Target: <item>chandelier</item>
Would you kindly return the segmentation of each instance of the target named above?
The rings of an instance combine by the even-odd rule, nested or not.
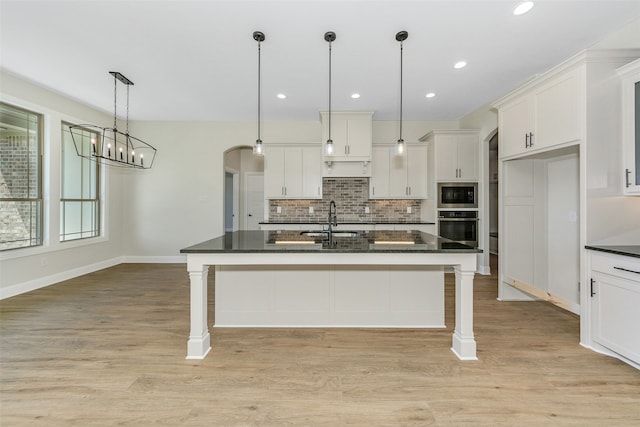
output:
[[[109,71],[114,78],[114,106],[113,127],[102,127],[95,125],[88,124],[70,125],[69,129],[77,154],[82,157],[98,161],[107,165],[140,169],[148,169],[152,167],[157,151],[153,146],[129,134],[129,89],[134,83],[119,72]],[[118,80],[126,86],[127,101],[126,106],[126,126],[124,132],[117,130],[117,88]],[[87,131],[93,132],[101,136],[97,137],[87,138]]]

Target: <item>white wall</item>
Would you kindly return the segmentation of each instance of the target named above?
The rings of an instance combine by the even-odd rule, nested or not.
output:
[[[104,235],[99,238],[59,243],[60,203],[61,120],[76,123],[90,123],[100,125],[112,125],[112,119],[110,115],[85,106],[41,87],[31,84],[5,72],[0,73],[0,96],[2,101],[44,114],[44,155],[43,164],[45,217],[44,222],[44,246],[0,252],[0,299],[54,283],[111,265],[119,263],[122,252],[121,229],[121,190],[122,174],[115,170],[105,170],[105,191],[103,198],[106,209],[102,218]]]

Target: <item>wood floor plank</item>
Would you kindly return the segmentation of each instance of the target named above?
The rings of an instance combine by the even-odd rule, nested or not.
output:
[[[453,321],[453,275],[446,274],[446,329],[287,329],[213,328],[211,353],[203,361],[185,360],[186,342],[189,331],[189,281],[184,264],[124,264],[0,301],[0,426],[65,426],[156,425],[185,426],[322,425],[513,426],[640,426],[640,371],[618,361],[579,346],[579,317],[544,302],[501,302],[496,300],[496,276],[475,276],[474,319],[479,361],[460,362],[450,350]],[[214,283],[210,277],[212,301]]]

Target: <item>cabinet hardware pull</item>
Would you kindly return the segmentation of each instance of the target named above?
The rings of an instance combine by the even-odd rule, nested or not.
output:
[[[613,268],[617,270],[619,270],[632,273],[639,274],[640,274],[640,271],[636,271],[620,267],[618,267],[614,266]]]
[[[626,188],[630,187],[630,185],[631,185],[629,180],[629,176],[631,172],[629,169],[625,169],[625,184]]]
[[[590,295],[591,297],[595,296],[594,287],[594,280],[592,277],[590,280]]]
[[[529,147],[532,147],[534,145],[533,140],[533,136],[534,136],[532,132],[529,132]]]
[[[529,146],[529,135],[527,134],[525,134],[525,148],[528,148]]]

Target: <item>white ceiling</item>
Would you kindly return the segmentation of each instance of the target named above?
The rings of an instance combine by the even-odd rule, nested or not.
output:
[[[333,45],[333,110],[374,110],[376,120],[395,120],[399,117],[400,45],[395,39],[397,31],[406,30],[410,35],[404,43],[404,120],[456,120],[594,43],[640,16],[640,1],[579,1],[539,0],[529,13],[518,17],[511,13],[520,0],[476,1],[357,1],[353,0],[243,1],[152,1],[0,1],[0,40],[1,65],[5,70],[113,114],[113,80],[107,71],[119,71],[135,83],[130,92],[130,118],[134,120],[255,120],[257,108],[257,43],[251,36],[256,29],[267,35],[262,47],[262,114],[264,120],[318,120],[318,111],[328,108],[328,44],[323,38],[325,31],[335,31],[337,38]],[[118,115],[124,115],[124,87],[119,84]],[[459,59],[470,64],[460,71],[452,68]],[[275,98],[278,92],[287,94],[285,101]],[[435,98],[425,99],[426,92],[436,92]],[[353,92],[362,94],[356,101],[350,97]]]

